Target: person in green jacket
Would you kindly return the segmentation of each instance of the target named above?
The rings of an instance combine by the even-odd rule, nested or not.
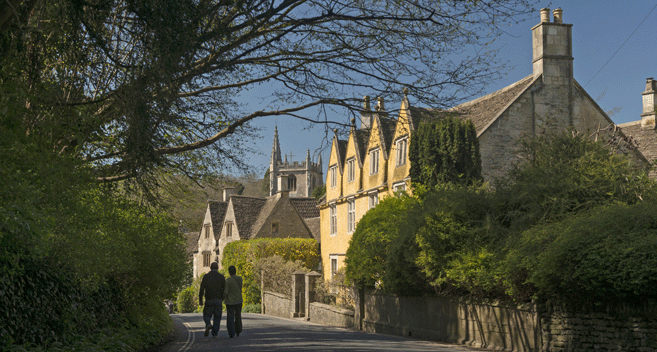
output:
[[[242,326],[241,313],[243,300],[242,299],[242,286],[243,282],[242,277],[236,275],[236,267],[231,265],[228,269],[230,277],[226,279],[226,284],[224,297],[224,301],[226,305],[227,315],[227,327],[230,338],[233,338],[236,334],[238,337],[242,330]]]

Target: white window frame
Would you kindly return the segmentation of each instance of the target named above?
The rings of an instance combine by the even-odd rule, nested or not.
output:
[[[330,269],[329,267],[330,273],[330,277],[332,280],[339,269],[339,266],[338,255],[332,254],[330,255],[329,256],[329,261]]]
[[[337,209],[336,204],[330,204],[329,207],[330,232],[330,236],[336,236],[337,234]]]
[[[350,183],[354,181],[355,179],[355,158],[351,158],[347,160],[347,182]]]
[[[378,192],[373,192],[368,194],[369,209],[371,209],[378,205],[379,201]]]
[[[356,226],[355,219],[356,219],[355,214],[355,199],[352,198],[347,201],[347,232],[348,234],[352,234],[355,230],[355,224]]]
[[[330,180],[330,184],[331,188],[335,188],[337,185],[337,166],[331,166],[329,169]]]
[[[408,147],[408,137],[404,137],[399,139],[395,142],[396,148],[396,165],[397,167],[405,165],[406,163]]]
[[[393,184],[393,191],[394,193],[407,191],[406,190],[406,182],[401,182]]]
[[[378,148],[370,151],[369,155],[370,159],[370,175],[378,174],[379,170],[379,159],[380,151]]]

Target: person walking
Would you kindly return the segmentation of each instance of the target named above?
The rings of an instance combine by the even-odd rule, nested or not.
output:
[[[238,337],[242,330],[242,322],[241,318],[242,302],[242,286],[243,282],[242,277],[236,275],[236,267],[231,265],[228,269],[230,276],[226,281],[225,300],[227,312],[227,327],[230,338],[233,338],[236,334]]]
[[[222,302],[224,294],[226,282],[224,275],[218,272],[218,263],[214,261],[211,265],[211,271],[203,276],[199,291],[199,304],[203,306],[203,299],[205,296],[205,305],[203,311],[203,316],[206,326],[204,336],[208,336],[211,330],[213,337],[217,337],[220,328],[220,324],[222,313]],[[214,319],[212,324],[213,317]]]

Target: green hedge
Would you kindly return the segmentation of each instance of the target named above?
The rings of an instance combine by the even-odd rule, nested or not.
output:
[[[317,268],[320,260],[319,245],[314,239],[284,238],[286,239],[259,239],[231,242],[225,247],[222,262],[222,267],[227,268],[233,264],[237,269],[237,274],[242,276],[244,281],[243,288],[243,297],[246,304],[251,303],[260,303],[260,283],[258,279],[259,275],[253,272],[255,265],[259,259],[277,255],[288,261],[301,261],[306,268],[313,270]]]

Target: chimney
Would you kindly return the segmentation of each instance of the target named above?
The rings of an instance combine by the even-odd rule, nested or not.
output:
[[[361,129],[367,129],[371,128],[372,123],[371,122],[372,118],[372,114],[370,106],[370,97],[368,96],[364,96],[363,99],[363,109],[361,112]]]
[[[550,22],[549,9],[541,9],[541,22],[532,28],[533,60],[533,73],[535,78],[542,73],[544,84],[569,85],[572,80],[573,75],[572,38],[572,24],[564,24],[562,21],[562,10],[558,9],[554,10],[554,22]]]
[[[277,196],[280,197],[286,197],[289,195],[288,184],[288,176],[286,175],[279,175],[278,180],[278,189]]]
[[[655,101],[657,98],[657,81],[650,77],[646,79],[646,90],[642,93],[643,107],[641,117],[641,123],[642,129],[655,129],[656,123]]]
[[[378,97],[377,100],[376,111],[381,112],[385,111],[384,102],[384,98],[382,97]]]
[[[236,193],[236,188],[234,187],[225,187],[223,190],[223,200],[224,202],[228,202],[231,195],[237,194]]]

